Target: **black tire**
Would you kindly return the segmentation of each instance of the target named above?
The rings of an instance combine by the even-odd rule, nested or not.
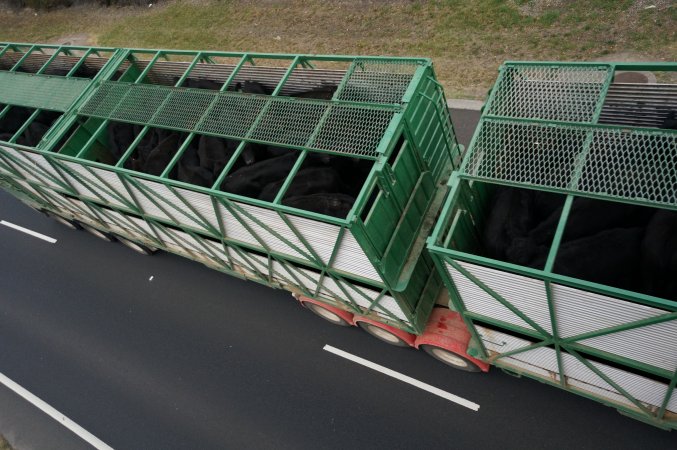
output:
[[[116,239],[122,244],[134,251],[140,254],[145,255],[153,255],[157,250],[157,249],[146,246],[119,236],[116,236]]]
[[[388,344],[399,347],[410,347],[410,345],[399,337],[387,330],[376,326],[370,323],[359,321],[358,320],[357,325],[369,334],[374,337]]]
[[[107,232],[102,231],[85,224],[79,223],[80,227],[91,234],[100,239],[107,242],[115,242],[115,237],[111,234]]]
[[[462,356],[445,349],[431,345],[423,345],[419,347],[435,359],[453,368],[469,372],[481,372],[481,369],[473,362]]]
[[[342,326],[351,326],[351,324],[338,315],[328,309],[321,306],[317,304],[309,302],[304,302],[303,306],[312,312],[319,317],[335,325]]]

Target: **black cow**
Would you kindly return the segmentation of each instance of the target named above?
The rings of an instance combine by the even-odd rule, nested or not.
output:
[[[617,202],[602,201],[585,198],[575,198],[566,225],[563,242],[594,235],[602,231],[617,228],[628,228],[647,225],[652,213],[650,208],[625,204]],[[508,244],[505,251],[505,256],[508,261],[517,264],[532,266],[530,262],[548,252],[562,213],[562,207],[558,207],[547,218],[523,235],[513,238]],[[515,209],[512,214],[520,216],[526,212]]]
[[[533,213],[534,205],[530,194],[528,190],[506,187],[497,187],[489,207],[489,211],[484,230],[484,246],[488,257],[505,260],[507,250],[514,239],[526,236],[534,226]]]
[[[643,291],[648,294],[673,300],[677,300],[677,211],[658,210],[654,215],[647,226],[642,245],[641,259],[642,267]]]
[[[311,90],[297,93],[291,95],[291,96],[301,98],[308,98],[328,100],[332,99],[333,95],[337,88],[337,86],[333,85],[328,85],[324,86],[318,87]]]
[[[221,186],[221,190],[240,195],[257,198],[265,186],[271,183],[282,179],[288,175],[294,164],[298,155],[296,152],[269,159],[247,166],[241,168],[228,175]]]
[[[144,166],[143,172],[153,175],[160,175],[168,165],[179,146],[180,138],[179,133],[171,133],[160,142],[149,154]]]
[[[297,173],[287,191],[284,197],[295,197],[313,194],[322,193],[341,192],[345,189],[339,173],[331,167],[309,167],[301,170]],[[265,201],[273,201],[285,180],[281,179],[265,186],[258,198]]]
[[[318,213],[339,218],[345,218],[352,208],[355,199],[349,195],[337,193],[322,193],[285,198],[282,203],[287,206],[295,208]]]
[[[677,112],[673,110],[674,111],[669,111],[667,115],[659,127],[659,128],[666,129],[673,129],[673,130],[677,129]]]
[[[616,228],[599,232],[599,233],[562,243],[559,249],[553,270],[554,273],[630,290],[637,290],[640,286],[638,274],[644,228],[639,226],[630,228]],[[547,254],[542,254],[531,265],[541,268],[545,265]]]

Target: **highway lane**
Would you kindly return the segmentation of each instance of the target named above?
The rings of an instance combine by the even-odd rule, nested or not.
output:
[[[0,218],[57,239],[54,245],[5,227],[0,227],[0,372],[34,393],[113,448],[411,448],[592,448],[675,448],[676,436],[629,419],[601,405],[528,379],[517,379],[494,369],[486,375],[458,372],[417,351],[387,346],[357,329],[335,328],[297,305],[287,293],[232,278],[185,259],[164,253],[145,258],[118,244],[105,243],[85,233],[69,230],[24,206],[5,193],[0,193]],[[23,437],[27,448],[67,448],[68,430],[55,430],[51,439],[29,442],[33,427],[46,428],[15,410],[17,398],[7,402],[0,389],[0,432],[9,437]],[[328,344],[480,404],[477,413],[322,350]],[[456,129],[464,137],[471,131],[472,116],[456,115],[469,123]]]

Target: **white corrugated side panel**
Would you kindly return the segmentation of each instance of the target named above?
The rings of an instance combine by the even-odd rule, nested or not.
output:
[[[558,330],[563,338],[662,315],[669,313],[663,310],[565,286],[552,284],[552,288],[558,322]],[[632,329],[579,341],[582,344],[672,371],[677,370],[677,319],[666,322]]]
[[[225,261],[231,262],[230,252],[225,248],[221,242],[217,242],[209,240],[204,240],[204,242],[212,251],[214,253],[221,259]]]
[[[163,219],[169,222],[174,223],[174,219],[170,217],[166,214],[159,208],[142,192],[138,189],[132,184],[130,184],[130,188],[140,207],[145,214],[151,216],[158,218]],[[178,213],[175,214],[178,216]]]
[[[252,264],[250,264],[248,260],[246,260],[241,256],[239,252],[232,250],[230,253],[233,262],[238,266],[248,271],[253,271]]]
[[[123,214],[113,211],[106,210],[106,214],[101,214],[104,221],[107,222],[113,231],[120,232],[121,229],[124,234],[128,234],[142,241],[148,239],[148,237],[130,224],[129,217]]]
[[[314,292],[317,282],[314,283],[296,270],[294,272],[296,279],[290,274],[290,269],[286,266],[291,266],[291,264],[282,264],[274,260],[272,262],[273,274],[273,278],[277,280],[280,283],[294,286],[298,286],[300,281],[301,285],[311,292]]]
[[[310,254],[303,244],[277,213],[277,212],[254,206],[236,202],[233,203],[242,209],[294,245],[299,248]],[[269,248],[275,252],[291,255],[305,260],[309,259],[282,241],[240,212],[236,211],[236,213],[241,219],[246,221],[249,226],[258,237],[262,239]]]
[[[0,160],[0,173],[7,175],[12,175],[13,177],[13,173],[6,164],[7,164],[1,157]],[[6,150],[6,147],[0,146],[0,150]]]
[[[60,197],[64,202],[66,207],[72,212],[77,215],[81,217],[87,217],[91,221],[98,224],[99,220],[98,216],[92,213],[90,208],[83,202],[79,200],[68,197]]]
[[[147,188],[143,191],[134,188],[136,199],[142,204],[146,214],[164,218],[172,222],[177,222],[182,225],[194,228],[204,228],[202,224],[195,215],[172,191],[162,184],[136,178],[136,181]],[[151,195],[153,200],[165,209],[176,220],[168,218],[165,213],[146,197],[146,194]]]
[[[289,221],[306,240],[325,265],[329,262],[340,230],[339,226],[292,215],[286,215]]]
[[[96,192],[101,197],[111,204],[121,207],[128,207],[127,204],[120,200],[119,196],[113,195],[112,190],[93,175],[84,166],[64,161],[61,163],[84,180],[89,191]],[[93,169],[104,178],[103,173],[104,171],[97,169]],[[127,199],[132,202],[125,190],[123,198]],[[72,176],[68,174],[69,179],[73,180]]]
[[[556,352],[552,349],[548,348],[537,348],[503,358],[499,360],[512,365],[529,372],[549,379],[559,380]],[[474,326],[483,342],[486,349],[497,353],[505,353],[527,347],[532,344],[532,342],[510,335],[480,326]]]
[[[204,219],[208,223],[215,229],[220,230],[219,225],[212,201],[209,195],[180,188],[174,188],[178,195],[181,195]]]
[[[323,285],[322,290],[328,289],[327,293],[335,293],[332,296],[345,303],[351,304],[345,297],[345,295],[339,286],[339,283],[350,295],[356,304],[364,309],[368,309],[378,297],[381,292],[354,285],[348,282],[341,282],[330,277],[326,276],[323,281]],[[404,322],[409,323],[408,319],[393,297],[384,295],[379,302],[373,309],[374,312],[385,318],[392,319],[388,312]]]
[[[160,227],[160,233],[161,239],[167,247],[171,251],[180,255],[185,256],[191,259],[195,257],[189,250],[185,244],[177,237],[172,229],[164,227]]]
[[[132,216],[128,216],[128,220],[132,222],[137,226],[147,232],[150,236],[155,236],[152,226],[144,220]]]
[[[666,409],[674,413],[677,413],[677,390],[676,388],[673,392],[669,401]]]
[[[382,283],[382,279],[350,231],[344,232],[344,234],[333,264],[334,268],[345,272],[355,274],[367,279],[373,280]]]
[[[667,384],[661,383],[642,376],[597,362],[590,362],[598,369],[638,400],[659,407],[662,402],[667,391]],[[572,355],[562,351],[562,359],[565,376],[569,385],[608,399],[631,406],[635,406],[610,385]],[[552,348],[539,348],[515,354],[502,359],[529,371],[559,381],[556,353]],[[526,347],[533,342],[480,326],[475,326],[487,350],[499,353],[505,353]],[[677,408],[677,399],[670,407]]]
[[[544,282],[539,280],[463,262],[457,261],[462,267],[544,329],[551,333],[551,328]],[[456,287],[467,310],[479,314],[529,329],[533,328],[477,285],[447,263],[446,268]]]
[[[592,364],[600,370],[613,381],[635,398],[654,406],[660,407],[667,393],[668,385],[645,377],[640,375],[625,371],[615,367],[607,366],[601,363],[593,362]]]
[[[263,274],[266,276],[269,274],[268,259],[259,255],[249,253],[248,256],[253,265]]]
[[[19,185],[27,192],[39,198],[43,195],[39,192],[32,186],[28,183],[19,179],[17,179],[12,177],[13,182],[14,182]]]
[[[64,179],[55,171],[55,169],[47,163],[42,156],[21,152],[15,149],[3,147],[9,154],[11,154],[24,163],[30,170],[26,170],[21,166],[15,164],[18,171],[25,177],[40,184],[59,189],[64,189],[59,184],[53,181],[48,175],[48,174],[60,181]]]
[[[90,185],[90,183],[85,180],[84,183],[74,177],[67,172],[64,171],[64,176],[68,182],[81,196],[94,201],[101,202],[101,198],[107,199],[107,196],[102,193],[97,189]]]
[[[203,254],[206,256],[208,256],[207,250],[203,248],[196,239],[189,234],[178,230],[171,230],[171,234],[176,237],[180,244],[187,249],[195,253]]]

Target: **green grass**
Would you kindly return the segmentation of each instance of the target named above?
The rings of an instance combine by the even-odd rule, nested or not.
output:
[[[29,41],[48,41],[76,33],[88,33],[95,44],[115,46],[233,50],[296,53],[362,54],[427,56],[433,58],[438,75],[450,97],[482,98],[495,78],[497,68],[504,60],[591,60],[616,56],[623,59],[665,61],[677,61],[677,7],[669,0],[655,0],[656,8],[644,9],[645,2],[610,0],[476,0],[412,1],[402,0],[356,1],[284,0],[248,1],[243,0],[221,1],[194,0],[168,3],[150,8],[76,8],[37,14],[0,12],[0,40]]]
[[[12,448],[5,438],[0,433],[0,450],[12,450]]]

